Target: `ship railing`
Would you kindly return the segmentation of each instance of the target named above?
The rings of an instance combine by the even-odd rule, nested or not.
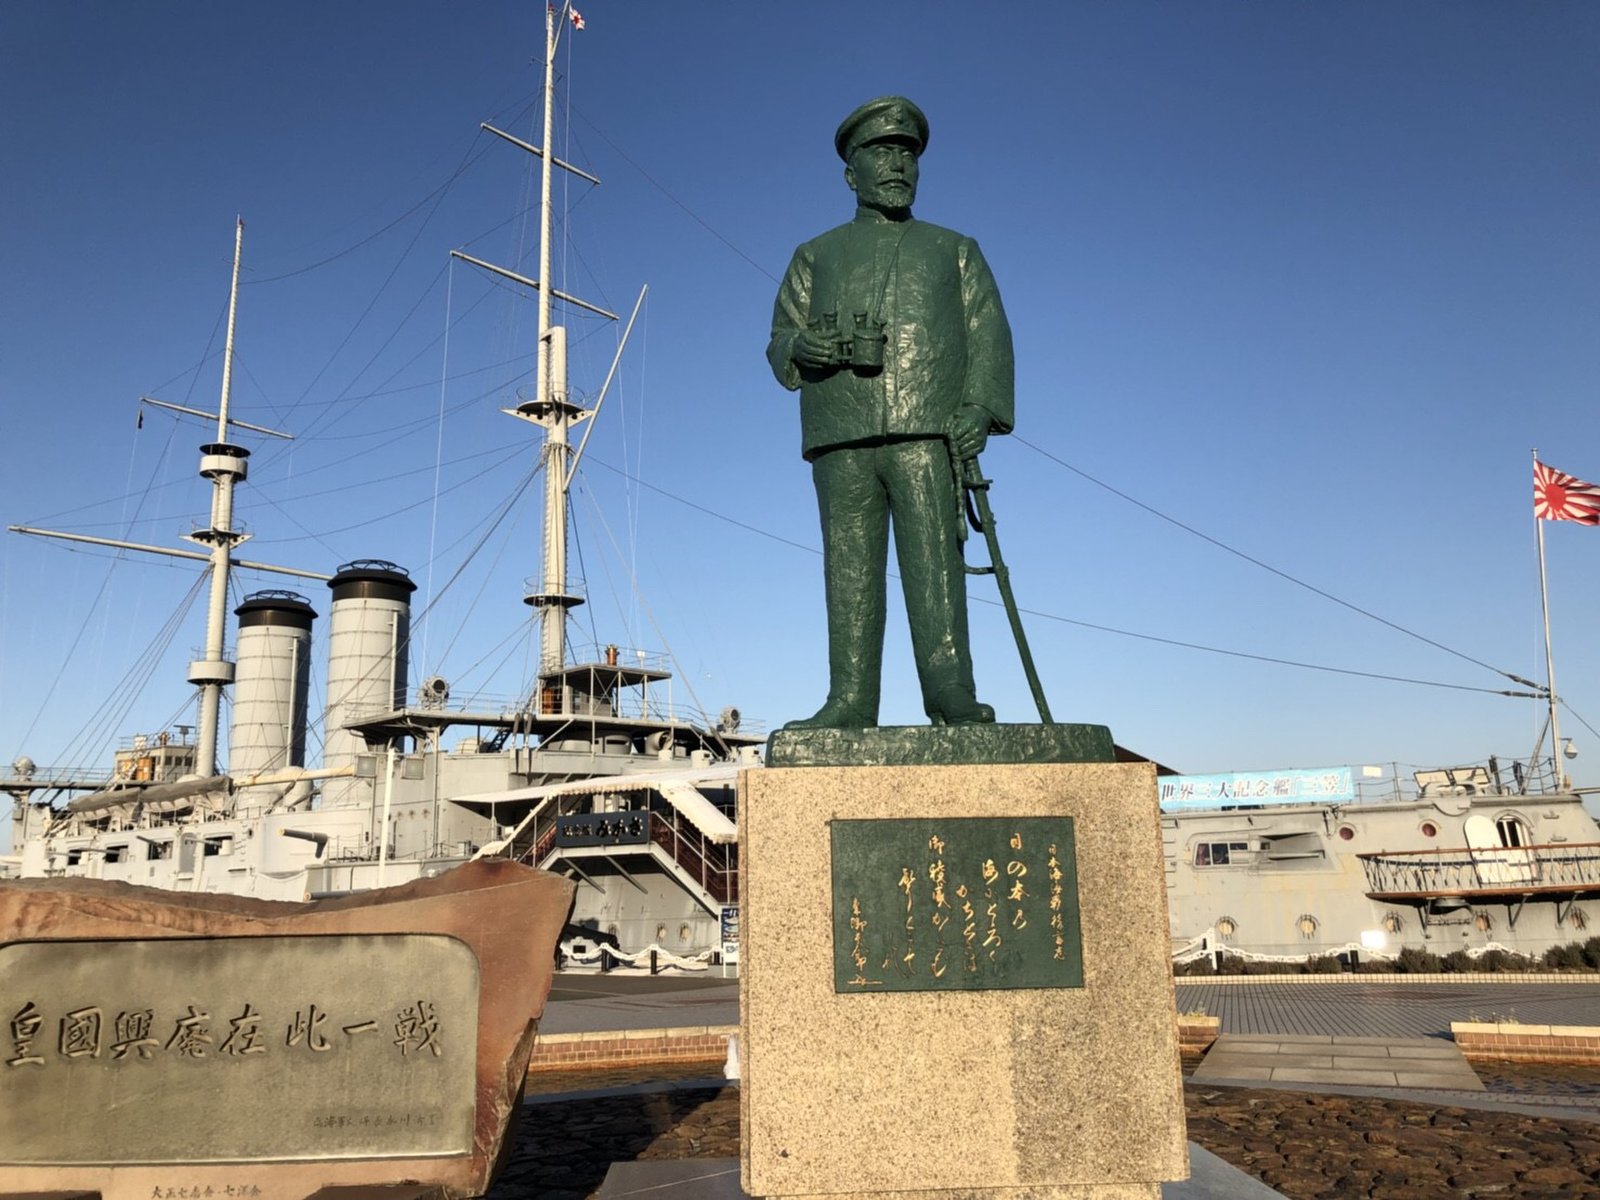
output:
[[[194,726],[178,726],[168,730],[160,730],[154,733],[136,733],[118,737],[117,745],[118,751],[140,751],[164,748],[185,748],[194,746],[192,735]],[[196,650],[192,652],[203,656],[204,650]]]
[[[1393,804],[1450,795],[1526,795],[1543,796],[1563,791],[1561,773],[1550,758],[1536,760],[1499,759],[1483,764],[1471,764],[1422,772],[1422,776],[1429,778],[1429,787],[1420,787],[1417,773],[1407,774],[1396,768],[1389,772],[1369,777],[1353,767],[1354,802],[1358,804]]]
[[[719,905],[738,904],[740,890],[738,845],[713,842],[660,794],[651,789],[646,809],[648,842],[661,849],[687,878],[695,882],[706,896]],[[588,814],[589,796],[577,793],[535,814],[531,826],[521,833],[510,853],[518,860],[537,866],[545,861],[556,847],[562,817]],[[600,817],[619,814],[593,814]]]
[[[111,782],[114,773],[111,769],[105,768],[80,769],[63,767],[47,768],[34,767],[25,772],[20,772],[13,766],[0,766],[0,786],[12,781],[47,787],[66,783],[97,785]]]
[[[653,651],[611,643],[592,642],[573,646],[573,664],[611,664],[615,653],[615,665],[657,672],[670,672],[673,665],[671,655],[664,651]]]
[[[649,834],[651,841],[667,853],[683,872],[698,882],[702,891],[720,905],[738,904],[740,887],[737,844],[713,842],[678,810],[656,793],[651,792]]]
[[[1471,847],[1372,853],[1358,855],[1366,872],[1369,896],[1428,898],[1432,897],[1546,893],[1569,894],[1600,891],[1600,843],[1558,843],[1520,847]]]

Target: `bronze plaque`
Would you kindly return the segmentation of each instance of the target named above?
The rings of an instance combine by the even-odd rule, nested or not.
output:
[[[198,1163],[452,1155],[472,1152],[480,969],[471,948],[449,936],[387,934],[15,943],[0,947],[0,1162],[19,1165]]]
[[[980,818],[840,820],[830,822],[833,908],[833,952],[836,993],[1083,987],[1083,974],[1073,821],[1070,817],[988,817]]]

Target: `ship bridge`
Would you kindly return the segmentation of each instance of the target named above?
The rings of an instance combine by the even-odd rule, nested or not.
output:
[[[1600,843],[1554,843],[1522,846],[1493,845],[1359,854],[1367,879],[1367,896],[1378,902],[1415,907],[1424,923],[1430,917],[1473,906],[1505,905],[1512,929],[1526,901],[1554,903],[1557,922],[1564,922],[1576,901],[1600,897]]]

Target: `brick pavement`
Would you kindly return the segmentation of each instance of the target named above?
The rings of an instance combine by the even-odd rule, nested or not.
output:
[[[1526,1024],[1600,1025],[1600,979],[1563,982],[1491,982],[1481,976],[1458,981],[1436,976],[1423,981],[1381,976],[1367,980],[1345,975],[1319,980],[1303,976],[1224,979],[1184,978],[1175,981],[1179,1012],[1202,1010],[1221,1019],[1224,1033],[1448,1038],[1450,1021],[1489,1020],[1511,1016]],[[738,987],[736,979],[619,978],[620,972],[607,977],[559,976],[540,1031],[547,1034],[691,1026],[731,1025],[738,1022]]]
[[[1224,1033],[1448,1038],[1450,1021],[1489,1020],[1511,1016],[1527,1024],[1600,1025],[1600,987],[1592,985],[1499,983],[1398,983],[1390,981],[1323,983],[1231,982],[1227,984],[1185,980],[1175,981],[1179,1012],[1202,1011],[1221,1018]]]

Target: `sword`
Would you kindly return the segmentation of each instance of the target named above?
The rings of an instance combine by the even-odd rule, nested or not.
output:
[[[977,457],[961,460],[958,468],[960,485],[964,490],[964,513],[958,514],[963,540],[965,536],[965,522],[970,521],[973,527],[984,534],[990,557],[990,566],[965,566],[967,574],[991,574],[995,577],[1028,682],[1042,722],[1049,725],[1053,722],[1038,674],[1035,667],[1022,625],[1007,569],[1002,557],[995,529],[995,522],[988,498],[988,491],[992,481],[982,476]]]

